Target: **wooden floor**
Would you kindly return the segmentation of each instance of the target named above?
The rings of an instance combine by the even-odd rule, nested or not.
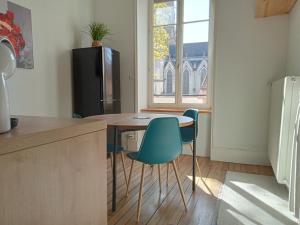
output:
[[[246,165],[211,161],[207,158],[197,158],[200,165],[201,172],[200,177],[197,170],[197,183],[196,192],[192,193],[192,158],[189,156],[181,156],[179,162],[179,171],[189,211],[185,212],[184,207],[176,181],[174,172],[170,165],[170,172],[168,186],[166,180],[166,165],[162,166],[162,178],[163,182],[161,195],[159,192],[159,187],[157,165],[154,169],[153,175],[151,169],[148,165],[145,170],[145,178],[142,205],[140,223],[136,223],[137,202],[141,172],[141,164],[135,162],[130,188],[129,197],[125,198],[126,187],[121,162],[120,156],[118,156],[117,191],[117,212],[111,213],[112,192],[111,194],[112,184],[112,175],[110,159],[108,159],[108,210],[108,225],[116,225],[143,224],[154,225],[215,225],[217,217],[217,204],[219,191],[224,181],[225,177],[227,171],[231,171],[260,174],[265,175],[273,175],[271,167]],[[128,176],[131,162],[126,158],[127,176]]]

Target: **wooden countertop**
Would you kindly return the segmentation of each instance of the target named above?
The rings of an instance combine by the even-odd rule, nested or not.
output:
[[[4,134],[0,134],[0,155],[6,154],[12,152],[18,151],[37,146],[54,142],[72,137],[94,132],[101,130],[106,129],[107,125],[105,121],[101,120],[85,119],[86,120],[78,119],[64,119],[58,118],[38,117],[20,116],[16,116],[19,120],[18,127],[9,132]]]

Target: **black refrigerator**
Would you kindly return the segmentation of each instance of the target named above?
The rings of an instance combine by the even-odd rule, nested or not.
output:
[[[89,48],[73,49],[73,93],[73,116],[81,118],[94,115],[109,114],[120,113],[121,109],[120,94],[120,53],[113,49],[106,47],[98,47],[94,48]]]

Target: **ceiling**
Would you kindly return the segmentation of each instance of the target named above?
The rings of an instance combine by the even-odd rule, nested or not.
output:
[[[287,14],[291,11],[297,0],[256,0],[256,17],[259,18],[267,17],[271,16]]]

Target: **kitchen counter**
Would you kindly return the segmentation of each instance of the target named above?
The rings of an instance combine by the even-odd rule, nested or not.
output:
[[[63,119],[43,117],[15,116],[20,120],[18,126],[10,132],[2,134],[0,134],[0,155],[28,148],[39,145],[50,143],[59,140],[81,135],[90,132],[94,132],[98,130],[106,129],[106,121],[93,120],[71,119]]]
[[[107,208],[106,204],[107,194],[106,163],[106,122],[97,120],[63,119],[36,117],[28,117],[20,116],[18,127],[8,133],[0,134],[0,225],[61,225],[68,224],[77,225],[88,224],[93,225],[107,225]]]

